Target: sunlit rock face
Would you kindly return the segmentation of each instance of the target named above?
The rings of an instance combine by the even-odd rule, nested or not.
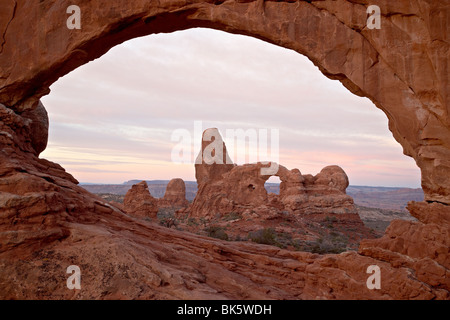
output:
[[[68,18],[66,1],[25,1],[5,0],[0,7],[0,285],[0,299],[27,298],[31,299],[82,298],[88,299],[121,298],[165,299],[172,298],[199,299],[215,298],[250,299],[345,299],[450,299],[449,268],[450,178],[448,55],[449,46],[447,18],[450,10],[446,1],[374,1],[381,8],[381,29],[367,29],[367,1],[228,1],[222,2],[161,0],[154,6],[149,1],[97,0],[78,2],[82,14],[81,29],[68,29],[64,21]],[[78,186],[78,182],[59,165],[38,157],[45,147],[48,133],[46,115],[39,100],[59,77],[102,55],[115,45],[132,38],[159,32],[170,32],[194,27],[207,27],[255,37],[296,51],[309,57],[326,77],[339,80],[353,93],[370,98],[388,117],[390,130],[407,155],[413,157],[421,170],[426,202],[410,204],[408,208],[418,221],[393,221],[382,239],[362,241],[359,251],[326,256],[292,251],[257,244],[224,242],[169,229],[129,216]],[[74,292],[66,287],[66,267],[79,264],[83,275],[82,290]],[[381,269],[381,289],[367,289],[367,268],[375,264]],[[330,183],[342,189],[342,176],[335,181],[326,174],[316,179],[322,187]],[[285,185],[287,193],[291,186],[300,192],[301,184]]]

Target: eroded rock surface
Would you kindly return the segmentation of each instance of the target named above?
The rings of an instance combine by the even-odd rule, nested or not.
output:
[[[1,108],[2,115],[0,123],[2,148],[0,153],[1,175],[0,192],[0,299],[217,299],[221,298],[248,299],[449,299],[448,272],[448,236],[450,213],[446,205],[417,203],[411,205],[410,210],[421,222],[398,221],[392,224],[384,238],[377,240],[368,240],[361,245],[360,253],[350,252],[337,255],[322,255],[284,250],[276,247],[250,243],[221,241],[163,227],[151,222],[129,216],[76,185],[77,181],[57,165],[38,158],[27,136],[29,121],[8,109]],[[78,265],[82,272],[82,290],[68,290],[66,268],[71,265]],[[367,269],[371,265],[379,265],[383,284],[380,290],[369,290],[366,285]]]

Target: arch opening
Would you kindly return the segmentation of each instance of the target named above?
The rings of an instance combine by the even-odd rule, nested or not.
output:
[[[133,180],[167,180],[178,177],[193,181],[193,163],[180,167],[170,164],[171,131],[181,128],[195,136],[195,120],[205,120],[204,129],[218,124],[225,134],[228,129],[250,131],[258,135],[260,129],[276,128],[280,130],[281,158],[279,162],[290,169],[298,168],[304,173],[318,173],[325,166],[335,164],[343,166],[353,180],[368,181],[366,176],[358,177],[358,173],[363,172],[375,162],[379,174],[383,175],[381,167],[389,162],[385,154],[398,154],[391,171],[405,166],[401,152],[395,143],[384,143],[392,139],[384,126],[374,125],[385,117],[371,103],[349,95],[340,85],[325,78],[305,59],[296,53],[249,38],[202,29],[184,31],[176,34],[145,37],[133,43],[129,42],[105,55],[106,64],[94,63],[89,65],[93,70],[75,72],[72,80],[70,75],[56,83],[51,94],[43,99],[50,111],[50,118],[55,117],[62,122],[51,130],[50,146],[42,155],[62,164],[82,182],[118,184]],[[326,101],[316,100],[320,94],[318,88],[335,94],[337,98]],[[67,153],[67,146],[72,144],[79,154],[64,153],[51,141],[56,138]],[[366,154],[347,154],[358,148],[366,151],[380,150],[370,155],[379,159],[372,159]],[[240,154],[245,153],[248,161],[249,139],[246,135]],[[231,48],[221,54],[228,59],[216,59],[225,42]],[[96,175],[104,177],[115,175],[111,180],[88,180]],[[141,65],[130,63],[149,56],[153,57]],[[73,140],[72,136],[83,137],[87,146]],[[72,102],[64,105],[59,90]],[[134,163],[141,163],[133,173],[127,172]],[[247,186],[249,192],[255,191],[256,185],[250,182]],[[105,100],[98,98],[98,91],[111,98]],[[364,185],[383,185],[387,182],[360,183]],[[135,159],[123,155],[141,152]],[[292,72],[292,67],[301,65],[300,72]],[[161,149],[161,141],[169,144],[170,148]],[[160,123],[170,123],[170,128],[166,131]],[[279,187],[273,186],[273,194],[279,194]],[[315,88],[307,83],[321,81]],[[298,108],[297,120],[291,108]],[[243,49],[249,56],[241,60]],[[364,108],[371,108],[376,111],[365,113]],[[280,62],[271,66],[277,55]],[[267,182],[280,180],[276,175]],[[154,153],[157,149],[155,162],[151,163]],[[82,92],[86,97],[82,100],[78,100]],[[115,78],[122,80],[117,83],[110,81]],[[69,115],[71,110],[76,110],[75,116]],[[115,161],[121,169],[114,169]],[[212,56],[204,55],[210,49]],[[105,140],[109,134],[113,134],[110,140]],[[382,127],[383,135],[377,137]],[[90,167],[90,161],[98,164]],[[333,115],[327,120],[325,114]],[[165,155],[158,158],[159,151]],[[101,152],[101,158],[94,159]],[[315,159],[307,157],[316,154]],[[409,172],[403,176],[411,177]],[[347,112],[350,104],[352,111]],[[297,89],[306,86],[303,91]]]
[[[52,88],[53,94],[44,97],[43,101],[55,121],[55,127],[51,128],[51,140],[56,139],[58,148],[63,146],[62,137],[70,144],[70,138],[64,135],[64,130],[73,129],[74,137],[79,133],[89,149],[96,152],[101,141],[95,145],[92,140],[96,134],[111,133],[118,139],[121,135],[138,142],[147,137],[152,141],[158,136],[175,145],[177,141],[170,141],[171,133],[179,127],[190,131],[192,145],[196,131],[218,125],[228,146],[234,138],[234,149],[227,148],[235,163],[241,163],[270,160],[270,149],[266,157],[258,155],[258,148],[249,143],[249,137],[258,136],[260,129],[266,129],[267,139],[258,138],[270,148],[270,129],[286,128],[279,138],[282,149],[306,149],[304,153],[296,153],[279,161],[291,168],[298,167],[302,171],[315,174],[334,161],[345,167],[355,163],[363,164],[357,169],[358,174],[351,177],[354,185],[365,185],[370,180],[374,181],[371,185],[398,187],[418,187],[418,175],[412,162],[400,155],[401,151],[386,129],[386,120],[383,113],[374,108],[370,101],[348,94],[338,82],[327,80],[303,57],[294,52],[266,44],[257,40],[206,29],[195,30],[191,29],[173,34],[146,37],[119,47],[103,58],[107,62],[90,64],[88,69],[81,68],[56,83]],[[389,172],[380,172],[380,176],[389,176],[402,167],[409,167],[410,171],[403,174],[403,179],[379,180],[364,175],[364,171],[371,172],[390,164]],[[180,111],[185,120],[170,124],[170,128],[162,133],[159,116],[165,121]],[[356,147],[367,151],[368,157],[354,157],[350,161],[344,157],[349,153]],[[81,182],[103,182],[94,180],[87,175],[78,175],[78,170],[64,161]],[[151,55],[153,50],[154,58],[144,59],[145,67],[143,71],[138,63],[134,65],[128,60],[143,59]],[[42,154],[58,161],[65,157],[54,158],[51,147]],[[234,47],[222,53],[225,60],[217,56],[226,44]],[[115,96],[109,101],[101,101],[97,94]],[[157,159],[170,162],[170,148],[164,150],[166,157]],[[334,95],[337,99],[318,99],[324,93],[328,95]],[[244,130],[245,138],[236,138],[236,130]],[[128,176],[124,176],[105,182],[118,183]],[[90,133],[79,131],[80,123],[83,130],[92,125]],[[320,139],[331,141],[315,148]],[[248,57],[242,57],[242,49],[252,53]],[[196,120],[203,120],[201,128],[195,128]],[[212,50],[210,55],[201,55],[202,50]],[[227,117],[223,126],[216,119]],[[117,89],[117,94],[110,92],[108,85]],[[182,59],[183,51],[188,51],[189,57]],[[377,159],[371,169],[370,157]],[[87,95],[77,103],[77,95]],[[226,129],[235,130],[230,133],[227,140]],[[168,55],[172,57],[161,63],[162,59]],[[283,65],[274,59],[285,59]],[[192,179],[193,175],[189,176],[183,175],[183,179]],[[197,151],[193,145],[192,152],[196,157]],[[126,147],[128,140],[119,145]],[[83,146],[71,144],[75,149]],[[172,78],[163,74],[175,74]],[[331,152],[337,152],[338,160]],[[381,151],[370,153],[374,148]],[[177,42],[186,44],[177,47]],[[389,163],[389,157],[394,158],[393,162]],[[318,82],[314,86],[307,82]],[[146,145],[142,144],[138,149],[143,149]],[[109,145],[112,141],[102,141]],[[205,61],[198,64],[197,59]],[[378,148],[385,145],[388,149]],[[218,110],[216,114],[209,110]],[[209,96],[202,96],[209,91]],[[77,118],[74,122],[66,121]],[[182,98],[186,94],[189,99]]]

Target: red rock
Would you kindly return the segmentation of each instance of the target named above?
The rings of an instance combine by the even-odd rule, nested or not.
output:
[[[0,299],[102,299],[115,298],[150,299],[450,299],[449,279],[448,206],[450,202],[450,145],[448,70],[448,24],[449,8],[445,1],[418,0],[413,7],[410,1],[380,1],[382,29],[372,30],[366,27],[366,6],[359,1],[266,2],[228,1],[221,3],[162,0],[155,7],[147,1],[93,0],[78,3],[82,12],[82,30],[70,30],[64,25],[68,3],[52,0],[37,2],[5,0],[0,7],[0,285]],[[129,216],[78,186],[76,180],[59,165],[39,158],[48,136],[45,115],[39,102],[56,80],[83,64],[98,58],[114,46],[134,37],[161,32],[169,32],[201,26],[253,36],[304,54],[328,77],[339,80],[353,93],[370,98],[387,115],[394,138],[402,145],[404,153],[414,158],[421,171],[426,202],[410,204],[409,209],[419,222],[393,221],[384,238],[362,241],[359,251],[325,256],[284,250],[270,246],[238,242],[225,242],[166,228]],[[292,172],[283,188],[284,196],[304,197],[308,190],[317,186],[338,189],[344,184],[327,174],[315,185],[315,177]],[[74,263],[82,268],[82,291],[68,290],[66,268]],[[379,265],[383,284],[379,290],[368,290],[366,268],[371,265]],[[213,183],[224,174],[232,174],[233,165],[199,173],[203,185],[210,179]],[[211,202],[222,208],[237,205],[217,193]],[[246,173],[246,188],[251,178],[259,182],[259,177],[252,176],[255,167],[237,168]]]
[[[222,162],[209,164],[205,162],[195,165],[197,181],[199,188],[197,194],[189,211],[191,217],[203,217],[210,218],[223,215],[231,212],[244,213],[250,217],[248,210],[252,210],[256,207],[260,207],[257,211],[263,216],[274,217],[274,212],[286,210],[296,214],[344,214],[347,219],[350,214],[352,221],[358,221],[359,225],[363,227],[352,198],[344,193],[349,184],[348,178],[343,169],[337,166],[328,166],[315,176],[303,176],[298,169],[289,170],[278,164],[278,172],[274,175],[280,177],[280,196],[272,195],[270,201],[264,185],[271,175],[262,175],[262,168],[269,165],[260,163],[239,165]],[[226,147],[217,129],[206,129],[203,135],[213,132],[223,152],[223,159],[228,158]],[[208,145],[203,144],[200,156]],[[268,210],[271,202],[276,206]],[[263,212],[270,213],[266,216]]]
[[[196,159],[195,164],[196,179],[198,184],[198,188],[200,189],[204,183],[221,179],[223,175],[232,169],[235,165],[230,158],[226,149],[226,146],[217,128],[211,128],[205,130],[202,135],[202,147]]]
[[[35,151],[37,156],[46,149],[48,140],[48,132],[49,124],[48,115],[46,110],[41,102],[39,102],[37,107],[31,110],[27,110],[21,114],[21,116],[31,121],[30,125],[30,131],[31,145]]]
[[[362,241],[360,247],[359,252],[364,255],[388,262],[395,267],[404,267],[412,269],[415,272],[417,279],[432,287],[440,288],[439,297],[449,299],[450,285],[449,279],[450,259],[450,210],[447,206],[440,204],[428,204],[425,202],[413,202],[409,204],[408,208],[414,216],[420,220],[416,222],[400,220],[393,220],[382,238]]]
[[[158,199],[158,207],[163,208],[171,207],[174,208],[185,208],[189,205],[189,201],[186,198],[186,187],[184,182],[181,178],[177,178],[171,180],[168,184],[163,198]]]
[[[319,174],[316,175],[314,183],[315,186],[322,186],[331,193],[345,193],[347,188],[349,185],[349,181],[347,176],[343,169],[338,166],[334,165],[335,166],[328,166],[322,169]]]
[[[345,193],[349,183],[346,173],[338,166],[329,166],[322,169],[320,173],[315,176],[309,175],[302,175],[298,169],[294,169],[290,171],[281,166],[278,175],[281,181],[280,188],[280,199],[287,210],[301,214],[351,214],[355,215],[355,219],[358,220],[357,211],[352,198]]]
[[[158,200],[151,195],[146,182],[143,181],[139,183],[132,186],[126,194],[124,200],[123,204],[125,212],[130,215],[141,218],[156,218],[158,211]]]

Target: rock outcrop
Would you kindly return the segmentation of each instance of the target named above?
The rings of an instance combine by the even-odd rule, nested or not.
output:
[[[362,240],[359,251],[362,255],[371,257],[378,260],[388,262],[393,268],[405,268],[419,280],[435,288],[439,288],[436,298],[441,299],[450,299],[450,207],[440,204],[427,204],[423,202],[409,202],[408,207],[409,212],[419,221],[394,220],[389,226],[384,236],[379,239]],[[410,291],[410,298],[417,298],[418,288],[413,289],[404,287],[401,290]]]
[[[83,16],[81,31],[68,29],[65,24],[67,5],[60,1],[31,2],[10,0],[1,2],[0,15],[0,299],[166,299],[170,298],[207,299],[450,299],[449,264],[450,144],[448,66],[449,35],[447,21],[450,9],[445,1],[417,0],[413,6],[410,1],[374,1],[381,9],[381,29],[367,29],[367,1],[228,1],[222,2],[161,0],[154,6],[147,1],[97,0],[78,2]],[[162,227],[151,222],[129,216],[78,186],[78,182],[59,165],[38,157],[47,140],[46,117],[39,102],[56,80],[79,66],[99,57],[116,45],[133,37],[202,26],[253,36],[296,51],[309,57],[327,77],[341,81],[352,93],[370,98],[388,116],[390,129],[406,155],[413,157],[421,170],[426,202],[411,203],[408,208],[419,221],[393,221],[382,239],[362,241],[359,252],[325,255],[287,251],[271,246],[237,242],[225,242]],[[66,268],[71,265],[81,266],[83,290],[68,290]],[[380,267],[381,289],[367,289],[367,268],[372,265]],[[285,185],[286,190],[302,189],[300,172],[292,172],[299,178]],[[337,186],[332,178],[326,178],[329,187]]]
[[[201,145],[201,149],[195,161],[195,174],[198,186],[198,188],[205,184],[216,180],[220,180],[224,174],[228,172],[235,166],[233,162],[230,158],[227,151],[225,142],[223,140],[217,128],[211,128],[205,130],[202,135]]]
[[[158,208],[185,208],[189,205],[189,201],[186,198],[186,188],[185,184],[183,180],[179,178],[175,178],[170,181],[167,185],[165,193],[163,198],[158,199]]]
[[[144,218],[156,218],[158,211],[158,200],[151,195],[147,184],[145,180],[139,183],[132,186],[130,190],[126,193],[123,204],[125,212],[130,215],[137,217]]]
[[[281,171],[278,175],[281,181],[280,188],[280,201],[284,204],[285,208],[296,213],[307,214],[358,214],[352,198],[346,194],[346,189],[349,185],[348,178],[343,169],[338,166],[334,165],[325,167],[315,176],[308,174],[303,176],[298,169],[288,170],[283,167]]]
[[[189,216],[209,218],[220,216],[233,212],[238,213],[243,213],[249,210],[260,212],[263,216],[271,217],[286,210],[295,214],[310,215],[327,215],[331,214],[344,215],[352,220],[358,221],[363,225],[358,215],[352,198],[344,193],[349,184],[347,174],[338,166],[327,166],[317,176],[307,175],[302,175],[298,169],[289,170],[281,165],[277,165],[278,171],[272,175],[280,177],[281,182],[279,196],[273,194],[269,197],[264,184],[271,176],[261,169],[269,167],[272,163],[262,163],[238,165],[232,163],[222,138],[216,128],[204,130],[203,137],[214,135],[217,143],[213,144],[209,142],[202,141],[202,148],[197,159],[206,154],[215,153],[214,148],[219,148],[221,155],[220,160],[228,158],[227,162],[216,163],[212,160],[195,164],[198,192],[189,211]]]

